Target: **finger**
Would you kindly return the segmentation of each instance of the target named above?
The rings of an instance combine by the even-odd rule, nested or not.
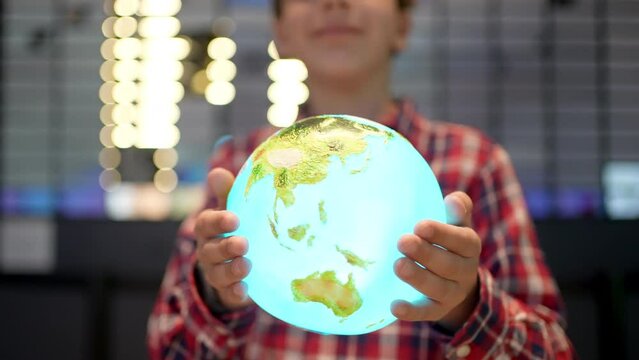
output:
[[[251,268],[251,265],[249,260],[243,257],[237,257],[232,260],[233,261],[220,263],[209,266],[203,266],[207,282],[216,289],[222,289],[243,280],[248,274]]]
[[[242,306],[242,304],[245,304],[248,299],[247,285],[243,282],[237,282],[217,290],[221,301],[228,306],[232,308],[236,305]]]
[[[471,198],[465,193],[460,191],[456,191],[445,197],[444,201],[446,205],[448,224],[470,227],[472,226],[472,214],[473,204]]]
[[[408,321],[436,321],[441,319],[447,312],[445,307],[440,303],[433,301],[429,301],[425,304],[414,305],[405,301],[398,300],[392,303],[391,307],[391,311],[394,316],[401,320]]]
[[[425,267],[429,270],[437,275],[449,280],[459,280],[460,275],[465,273],[473,264],[471,259],[463,257],[451,251],[447,251],[424,240],[413,234],[402,236],[398,243],[398,247],[401,252],[408,257]]]
[[[245,238],[238,236],[231,236],[231,237],[220,239],[216,239],[205,242],[197,251],[197,258],[200,264],[206,266],[210,266],[222,263],[233,259],[237,257],[245,255],[248,250],[248,243]]]
[[[445,302],[455,289],[458,286],[456,282],[443,278],[426,269],[421,267],[411,260],[407,258],[401,258],[396,261],[394,268],[395,272],[398,277],[429,298],[439,302]]]
[[[426,241],[440,246],[461,256],[468,258],[473,258],[478,256],[481,251],[481,241],[475,231],[467,227],[460,227],[427,220],[418,223],[414,229],[414,234]]]
[[[207,178],[207,182],[209,189],[215,198],[217,202],[215,203],[217,204],[216,209],[222,210],[226,208],[228,193],[229,193],[235,179],[233,174],[229,171],[223,168],[215,168],[209,172]]]
[[[236,230],[239,224],[239,220],[236,215],[228,211],[221,211],[208,209],[201,212],[196,219],[195,230],[195,234],[198,240],[202,242],[221,235],[222,234]]]

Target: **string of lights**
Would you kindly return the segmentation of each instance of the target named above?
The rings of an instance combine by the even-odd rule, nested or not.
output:
[[[105,37],[100,50],[104,61],[100,69],[100,76],[103,82],[98,93],[103,105],[99,115],[103,125],[99,137],[103,148],[99,155],[99,162],[103,169],[99,179],[101,187],[106,191],[105,202],[109,216],[117,218],[159,216],[169,211],[178,193],[178,176],[175,170],[179,157],[176,146],[180,140],[180,131],[177,126],[180,116],[179,103],[186,94],[181,81],[185,76],[190,78],[189,88],[194,94],[202,96],[211,105],[223,107],[232,104],[237,94],[233,82],[239,72],[233,59],[237,51],[237,43],[231,38],[230,19],[221,16],[214,23],[214,33],[205,44],[205,58],[198,71],[186,70],[184,61],[189,61],[193,39],[180,35],[181,25],[177,15],[182,5],[180,0],[105,0],[106,17],[102,24],[102,31]],[[272,83],[268,88],[267,96],[271,103],[266,115],[272,126],[283,127],[291,125],[298,116],[299,108],[309,98],[309,90],[304,82],[308,75],[305,65],[298,59],[281,59],[273,42],[268,45],[268,53],[271,58],[267,74]],[[130,180],[131,165],[125,166],[133,151],[149,151],[155,168],[152,178]],[[153,203],[166,202],[166,211],[141,209],[153,197]]]
[[[210,41],[207,48],[207,53],[211,60],[207,66],[206,71],[206,76],[208,80],[208,84],[205,91],[205,98],[210,104],[217,105],[228,105],[234,100],[236,93],[235,87],[231,81],[235,78],[237,71],[235,64],[231,60],[237,49],[237,45],[231,38],[225,37],[217,37]]]
[[[177,187],[178,178],[174,169],[178,161],[178,155],[175,148],[181,138],[177,124],[181,114],[178,104],[184,96],[185,91],[180,81],[184,71],[182,61],[188,54],[191,46],[187,40],[178,36],[181,26],[176,16],[182,5],[180,0],[117,0],[105,2],[107,17],[101,26],[105,39],[100,50],[104,61],[100,69],[100,76],[104,81],[98,93],[103,105],[99,115],[103,125],[99,138],[104,147],[98,158],[103,169],[99,183],[105,191],[113,191],[122,183],[122,176],[118,168],[122,160],[121,148],[153,149],[153,160],[156,170],[152,180],[157,190],[168,194]]]
[[[272,83],[269,87],[266,95],[272,104],[267,111],[267,118],[270,123],[277,127],[286,127],[291,125],[297,119],[299,111],[299,106],[307,101],[309,94],[308,88],[304,83],[308,75],[307,69],[303,62],[297,59],[282,59],[279,55],[275,44],[272,40],[268,46],[268,54],[272,60],[267,71],[268,76]]]

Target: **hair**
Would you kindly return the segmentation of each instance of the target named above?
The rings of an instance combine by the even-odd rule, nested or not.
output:
[[[282,10],[282,1],[284,0],[274,0],[272,1],[273,7],[273,12],[275,16],[279,18],[281,16]],[[403,11],[406,10],[412,6],[414,0],[396,0],[397,2],[398,8]]]

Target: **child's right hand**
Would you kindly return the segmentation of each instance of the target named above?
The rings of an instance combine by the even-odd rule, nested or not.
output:
[[[236,215],[226,210],[227,197],[235,179],[231,172],[221,168],[215,168],[208,175],[207,184],[211,192],[217,198],[217,207],[213,209],[206,209],[197,216],[195,227],[195,233],[197,241],[197,248],[196,253],[198,262],[207,284],[215,290],[221,303],[229,309],[237,309],[249,305],[252,301],[248,298],[245,284],[241,282],[247,275],[250,270],[250,263],[244,256],[248,249],[248,244],[245,238],[238,236],[224,237],[224,234],[236,230],[239,224],[239,220]]]

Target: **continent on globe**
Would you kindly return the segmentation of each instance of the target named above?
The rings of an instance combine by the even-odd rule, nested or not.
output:
[[[373,261],[368,261],[364,260],[351,251],[350,251],[343,249],[336,245],[336,250],[344,256],[347,262],[351,265],[365,269],[370,265],[374,263]]]
[[[276,192],[275,202],[273,207],[275,224],[279,221],[275,206],[279,198],[287,208],[295,203],[295,196],[293,192],[296,186],[303,184],[315,184],[325,179],[328,175],[328,169],[332,156],[337,156],[343,164],[349,156],[362,154],[368,147],[367,136],[383,136],[388,140],[394,137],[393,133],[371,126],[335,117],[326,118],[318,117],[305,120],[305,127],[297,127],[293,126],[282,130],[277,135],[278,141],[262,143],[251,156],[253,166],[245,188],[246,197],[255,183],[267,176],[273,175],[273,182]],[[322,217],[323,206],[320,202],[320,217]]]
[[[299,241],[303,240],[306,235],[307,230],[309,229],[310,225],[306,224],[302,225],[299,225],[292,228],[288,229],[288,234],[290,238],[294,240]]]
[[[348,317],[360,308],[362,304],[362,300],[356,288],[351,273],[349,276],[347,283],[343,284],[338,280],[334,271],[326,271],[322,273],[316,272],[303,279],[296,279],[292,281],[291,286],[295,301],[304,302],[317,302],[327,306],[337,316],[344,318]]]

